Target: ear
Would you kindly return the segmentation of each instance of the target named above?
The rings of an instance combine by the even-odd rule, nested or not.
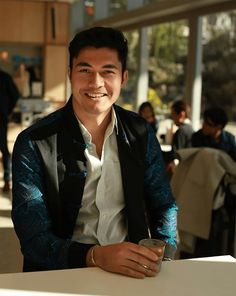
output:
[[[126,83],[128,80],[128,70],[125,70],[123,74],[121,85],[122,88]]]

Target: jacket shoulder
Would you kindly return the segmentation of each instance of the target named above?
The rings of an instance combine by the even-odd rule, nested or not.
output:
[[[62,117],[64,107],[52,113],[41,119],[20,133],[19,136],[20,137],[28,136],[31,140],[41,140],[49,137],[57,133],[59,130],[62,124]]]
[[[116,113],[122,122],[124,126],[128,126],[131,129],[136,133],[141,135],[142,137],[144,132],[147,133],[148,129],[147,123],[146,120],[141,117],[136,113],[133,111],[127,110],[117,105],[114,105],[114,106]]]
[[[235,136],[231,133],[225,130],[224,129],[223,133],[225,136],[226,137],[231,140],[234,141],[235,141]]]

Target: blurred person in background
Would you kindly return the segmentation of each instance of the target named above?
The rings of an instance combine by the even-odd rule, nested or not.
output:
[[[138,111],[138,114],[146,120],[152,127],[155,132],[159,131],[158,130],[158,121],[155,114],[154,109],[151,103],[147,101],[141,104]]]
[[[177,129],[175,132],[173,132],[171,144],[171,151],[165,152],[164,150],[163,155],[166,165],[167,172],[168,172],[170,176],[172,176],[175,166],[175,159],[179,159],[178,158],[177,150],[180,149],[187,148],[191,147],[191,138],[194,131],[193,130],[190,119],[189,118],[190,108],[188,104],[184,101],[182,100],[177,100],[172,103],[171,108],[171,116],[175,125],[176,125]]]
[[[226,113],[222,108],[218,107],[210,107],[204,111],[203,116],[203,124],[201,129],[196,132],[192,135],[192,147],[207,147],[212,148],[219,149],[224,151],[231,156],[234,161],[236,161],[236,143],[235,136],[229,132],[224,130],[224,129],[228,122],[228,117]]]
[[[173,133],[172,146],[173,150],[176,151],[179,149],[187,148],[191,147],[191,138],[194,131],[193,130],[190,119],[189,118],[190,108],[188,104],[185,101],[181,100],[176,100],[171,106],[171,116],[175,124],[178,128],[174,134]]]
[[[29,97],[30,93],[30,74],[27,69],[24,61],[21,61],[18,67],[13,75],[13,80],[18,89],[19,93],[20,93],[21,97]]]
[[[4,71],[0,69],[0,148],[2,155],[3,169],[3,173],[4,185],[2,189],[4,193],[10,191],[11,169],[11,160],[7,142],[8,127],[8,123],[9,117],[13,110],[20,95],[16,86],[13,81],[12,77]]]

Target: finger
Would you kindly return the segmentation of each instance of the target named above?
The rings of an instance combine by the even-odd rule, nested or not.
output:
[[[142,257],[141,259],[137,261],[133,261],[130,263],[133,269],[134,268],[136,267],[137,270],[143,270],[143,268],[147,270],[150,270],[155,273],[158,270],[157,263],[159,261],[155,262],[151,261],[146,258],[147,257]]]
[[[139,265],[138,267],[138,265],[134,267],[134,269],[129,266],[122,266],[121,273],[128,276],[136,278],[140,278],[141,279],[145,277],[152,277],[156,276],[157,272],[152,271],[151,269],[145,268],[143,266]]]
[[[140,268],[140,270],[134,269],[130,267],[132,266],[128,266],[124,265],[123,266],[122,265],[119,273],[132,277],[141,279],[145,277],[146,276],[144,271]]]
[[[157,272],[150,269],[146,269],[145,272],[145,276],[148,277],[155,277],[157,274]]]
[[[150,260],[157,261],[161,258],[163,257],[164,253],[163,254],[164,249],[160,247],[161,248],[157,247],[151,248],[152,247],[147,247],[139,245],[138,247],[140,247],[139,252],[145,256],[147,256]],[[157,255],[156,260],[151,259],[150,254],[154,255],[152,254],[155,253]],[[144,251],[143,249],[144,247]]]
[[[158,270],[158,268],[157,263],[155,263],[151,261],[149,261],[143,257],[143,260],[140,262],[136,262],[131,260],[127,260],[125,266],[132,269],[133,270],[140,272],[146,275],[150,275],[151,276],[156,274]]]
[[[164,255],[164,249],[162,248],[158,248],[154,247],[156,248],[150,248],[150,250],[151,250],[157,255],[159,259],[163,257]]]
[[[142,260],[148,260],[147,264],[149,261],[154,262],[156,263],[160,258],[157,254],[150,249],[146,247],[141,246],[137,246],[137,248],[133,250],[133,249],[131,250],[132,252],[130,256],[130,260],[131,259],[136,262],[144,264],[146,263]]]
[[[149,260],[149,262],[144,264],[142,263],[141,262],[141,266],[147,270],[149,270],[155,273],[156,273],[158,269],[156,261],[154,264],[154,262],[150,262]]]
[[[157,273],[157,264],[155,264],[151,263],[151,265],[141,264],[140,263],[138,268],[143,274],[144,272],[145,276],[155,276]]]

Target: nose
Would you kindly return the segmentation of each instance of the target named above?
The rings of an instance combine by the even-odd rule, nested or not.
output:
[[[98,88],[102,87],[103,85],[104,87],[104,80],[102,76],[101,77],[100,73],[95,72],[91,73],[91,74],[89,82],[89,87]]]

